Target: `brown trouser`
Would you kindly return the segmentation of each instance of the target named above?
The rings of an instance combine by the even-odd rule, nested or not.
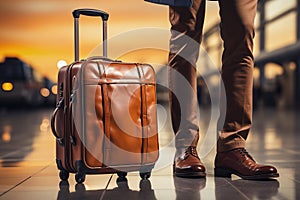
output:
[[[220,106],[220,116],[218,126],[218,130],[219,136],[217,144],[217,152],[227,151],[236,148],[244,147],[252,122],[252,93],[253,71],[253,56],[254,20],[256,12],[257,0],[219,0],[220,13],[221,23],[220,27],[222,40],[224,41],[224,49],[222,57],[222,68],[221,75],[225,89],[221,94],[221,104],[226,106]],[[176,135],[176,147],[196,146],[199,138],[199,131],[197,115],[197,99],[196,95],[197,87],[196,79],[197,81],[196,63],[199,53],[199,49],[202,38],[202,34],[205,12],[205,0],[194,0],[192,8],[180,7],[170,7],[169,14],[172,35],[170,41],[169,66],[170,66],[169,75],[170,99],[172,122],[173,129]]]

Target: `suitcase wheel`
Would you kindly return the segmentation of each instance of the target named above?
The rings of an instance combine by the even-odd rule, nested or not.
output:
[[[69,177],[69,173],[68,172],[64,170],[60,170],[59,175],[60,179],[64,181],[67,181]]]
[[[127,172],[117,172],[118,177],[121,178],[125,178],[127,176]]]
[[[78,171],[75,175],[75,179],[77,183],[83,183],[84,182],[86,177],[85,173],[78,173]]]
[[[151,172],[140,172],[140,177],[144,180],[145,180],[149,178],[150,178],[151,174]]]

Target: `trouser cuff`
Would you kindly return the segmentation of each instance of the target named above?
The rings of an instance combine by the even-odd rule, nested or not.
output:
[[[217,152],[224,152],[239,148],[245,148],[245,140],[241,137],[238,137],[228,140],[220,138],[218,139],[217,144]]]

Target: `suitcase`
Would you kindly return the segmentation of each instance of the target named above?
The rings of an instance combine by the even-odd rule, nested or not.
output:
[[[155,72],[151,65],[139,63],[125,63],[107,58],[107,22],[109,15],[103,11],[92,9],[78,9],[73,11],[75,34],[75,62],[60,69],[58,75],[57,105],[51,117],[51,127],[56,140],[56,162],[61,180],[68,180],[70,173],[75,173],[75,178],[78,183],[84,182],[87,174],[94,174],[117,173],[119,177],[126,177],[127,172],[138,171],[142,179],[148,179],[159,155],[156,104],[156,93]],[[79,15],[101,17],[103,24],[103,57],[94,57],[79,61]]]

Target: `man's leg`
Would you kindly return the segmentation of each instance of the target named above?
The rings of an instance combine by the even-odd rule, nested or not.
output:
[[[271,166],[265,166],[257,165],[251,156],[244,149],[246,140],[252,123],[252,97],[253,75],[253,67],[254,63],[253,54],[254,22],[257,4],[257,0],[219,0],[221,23],[221,36],[224,42],[224,50],[222,58],[222,78],[224,86],[226,98],[226,106],[221,106],[221,114],[218,125],[219,135],[217,146],[217,154],[215,163],[216,167],[216,175],[222,175],[222,172],[232,172],[245,178],[262,178],[276,176],[276,169]]]
[[[197,76],[196,63],[199,53],[200,44],[202,36],[202,32],[205,10],[205,0],[195,0],[193,5],[191,8],[181,7],[170,7],[169,14],[172,35],[170,41],[169,66],[170,66],[169,70],[170,104],[173,130],[176,136],[175,142],[176,148],[176,152],[174,164],[174,171],[175,175],[184,177],[193,176],[205,176],[205,169],[197,155],[196,148],[199,137],[199,130],[197,116]]]

